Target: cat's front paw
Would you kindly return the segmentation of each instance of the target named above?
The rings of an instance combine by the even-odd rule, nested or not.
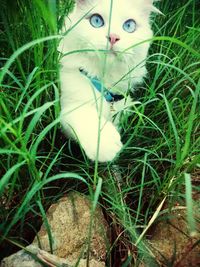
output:
[[[121,141],[121,138],[119,133],[118,132],[112,124],[113,123],[107,123],[104,127],[101,132],[100,139],[99,158],[98,156],[99,161],[104,162],[108,161],[112,161],[120,151],[123,145]]]
[[[112,124],[113,123],[107,123],[103,128],[101,131],[100,136],[100,141],[98,159],[99,162],[104,162],[111,161],[114,159],[121,149],[123,145],[120,139],[120,135]],[[84,148],[86,153],[90,159],[94,161],[96,160],[97,154],[97,138],[95,138],[95,143],[90,140],[90,142],[87,147]]]

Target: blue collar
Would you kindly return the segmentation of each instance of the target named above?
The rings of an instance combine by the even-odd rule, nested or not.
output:
[[[107,102],[116,102],[121,100],[125,97],[122,95],[114,94],[111,92],[105,87],[103,85],[100,80],[96,77],[90,77],[86,71],[82,69],[80,69],[80,72],[84,75],[90,80],[93,85],[100,93],[103,92],[104,97]]]

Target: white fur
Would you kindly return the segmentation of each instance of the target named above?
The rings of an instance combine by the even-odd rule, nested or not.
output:
[[[80,73],[79,69],[84,68],[90,76],[97,76],[104,84],[106,88],[111,88],[111,91],[120,94],[125,94],[130,87],[134,88],[134,85],[141,82],[146,73],[145,62],[149,47],[148,41],[139,45],[137,44],[152,37],[152,33],[149,22],[149,17],[153,8],[151,0],[113,0],[113,5],[110,29],[110,33],[114,33],[120,36],[120,40],[114,45],[114,52],[104,53],[97,51],[101,49],[105,50],[110,48],[107,39],[109,27],[110,1],[106,0],[77,0],[75,9],[65,21],[63,32],[73,27],[61,41],[58,50],[64,54],[70,53],[61,59],[61,63],[62,67],[60,72],[61,84],[61,122],[67,134],[71,137],[79,141],[81,145],[90,159],[95,160],[97,156],[98,139],[100,141],[99,146],[98,160],[102,162],[113,160],[122,147],[116,123],[114,125],[112,121],[113,115],[122,110],[125,105],[130,106],[130,98],[116,102],[111,111],[111,106],[97,90],[93,88],[89,79]],[[90,25],[88,17],[95,13],[99,14],[104,18],[105,24],[102,28],[95,28]],[[123,23],[131,18],[137,22],[136,31],[132,33],[125,32],[122,27]],[[77,50],[84,50],[93,48],[93,52],[68,53]],[[125,74],[126,76],[122,81],[118,82]],[[84,16],[89,10],[89,14],[85,17]],[[135,45],[132,49],[130,47]],[[125,51],[124,53],[119,53]]]

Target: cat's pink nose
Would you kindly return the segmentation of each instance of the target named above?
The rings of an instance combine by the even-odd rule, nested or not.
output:
[[[120,39],[119,35],[118,35],[114,33],[110,33],[109,37],[108,38],[108,39],[111,44],[112,47],[116,42],[120,40]]]

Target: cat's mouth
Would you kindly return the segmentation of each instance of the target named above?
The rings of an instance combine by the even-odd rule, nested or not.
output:
[[[116,56],[120,54],[120,51],[116,49],[115,49],[112,45],[108,51],[112,54]]]
[[[117,53],[118,52],[114,50],[112,46],[109,50],[111,52],[109,53],[116,55]]]
[[[123,55],[121,51],[112,47],[108,50],[109,55],[111,55],[113,57],[118,58],[116,59],[122,61],[123,59]]]

